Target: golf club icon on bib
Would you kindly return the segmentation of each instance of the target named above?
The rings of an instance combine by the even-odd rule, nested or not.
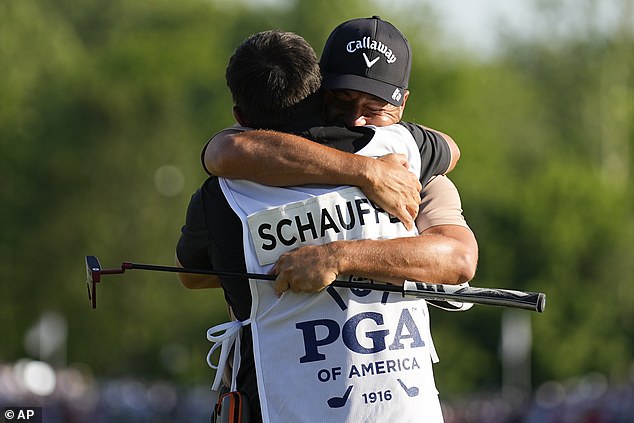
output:
[[[415,386],[409,387],[405,385],[403,381],[400,378],[396,380],[398,381],[400,385],[408,396],[409,397],[413,397],[418,396],[419,392],[419,388]]]

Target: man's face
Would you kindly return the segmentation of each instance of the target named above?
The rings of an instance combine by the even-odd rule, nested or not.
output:
[[[402,106],[395,106],[373,95],[353,90],[326,90],[324,97],[325,114],[327,122],[334,123],[343,123],[348,126],[362,126],[366,125],[383,126],[387,126],[398,122],[401,120],[408,92],[405,92],[405,99]]]

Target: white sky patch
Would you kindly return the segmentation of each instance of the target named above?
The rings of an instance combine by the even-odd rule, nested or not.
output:
[[[397,7],[401,10],[410,11],[428,4],[438,15],[438,24],[442,32],[443,46],[465,49],[481,56],[489,56],[499,49],[503,34],[509,34],[520,39],[548,40],[555,37],[592,36],[613,32],[620,26],[628,27],[631,35],[634,25],[634,0],[563,0],[559,1],[543,0],[429,0],[425,2],[420,0],[401,0],[396,7],[390,0],[377,0],[378,4],[385,4],[386,9]],[[537,6],[542,6],[548,13],[537,12]]]
[[[368,15],[386,13],[390,14],[390,20],[398,27],[398,20],[394,17],[401,13],[415,13],[418,9],[422,14],[426,7],[431,7],[438,16],[437,24],[441,30],[441,48],[468,50],[476,56],[490,56],[499,50],[502,34],[509,34],[520,39],[551,39],[555,36],[593,36],[599,34],[613,32],[619,26],[625,26],[632,33],[634,26],[634,0],[435,0],[375,0],[376,8],[368,8]],[[291,0],[237,0],[258,9],[273,7],[289,7]],[[538,5],[549,11],[548,16],[535,11]]]

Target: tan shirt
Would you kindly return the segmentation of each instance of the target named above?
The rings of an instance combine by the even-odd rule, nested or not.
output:
[[[426,185],[421,194],[422,198],[422,202],[419,213],[416,219],[417,229],[421,232],[434,226],[443,225],[456,225],[470,228],[469,227],[462,213],[461,199],[457,189],[451,180],[445,176],[436,176]]]

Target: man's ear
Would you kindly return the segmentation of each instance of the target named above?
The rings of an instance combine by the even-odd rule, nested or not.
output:
[[[235,119],[241,126],[248,127],[250,126],[244,114],[238,106],[234,105],[232,109],[233,115]]]
[[[403,108],[404,108],[407,100],[409,96],[409,90],[404,90],[403,97],[403,102],[401,106]]]
[[[409,91],[407,90],[405,90],[403,94],[403,102],[401,106],[399,106],[399,114],[398,119],[401,120],[403,116],[406,103],[407,100],[409,95]]]

